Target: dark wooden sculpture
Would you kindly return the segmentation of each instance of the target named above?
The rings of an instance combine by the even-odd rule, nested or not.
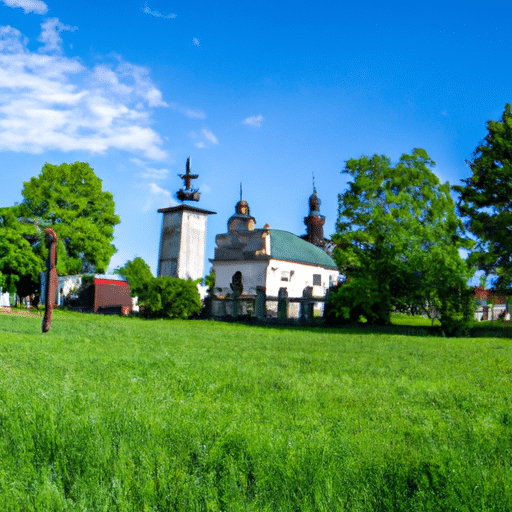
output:
[[[199,178],[197,174],[191,174],[190,171],[190,157],[188,157],[186,165],[186,174],[180,174],[179,177],[184,180],[185,189],[181,189],[177,192],[176,196],[180,201],[189,200],[195,201],[199,201],[200,197],[200,194],[197,189],[191,189],[191,180]]]
[[[45,298],[45,312],[42,325],[42,332],[45,333],[49,331],[51,325],[53,308],[55,304],[57,287],[58,287],[58,277],[56,267],[56,256],[57,236],[54,230],[50,228],[45,229],[46,239],[49,244],[49,251],[47,263],[46,275]]]

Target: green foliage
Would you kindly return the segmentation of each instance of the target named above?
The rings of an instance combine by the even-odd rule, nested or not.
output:
[[[58,270],[62,273],[75,273],[77,269],[89,271],[105,272],[112,256],[116,250],[112,243],[114,228],[121,220],[115,213],[115,205],[112,194],[102,190],[102,182],[87,163],[76,162],[72,164],[62,164],[58,166],[46,163],[38,177],[34,177],[24,184],[22,193],[24,198],[23,209],[27,217],[37,217],[44,226],[53,228],[64,245],[67,252],[59,251],[60,266]]]
[[[477,243],[469,259],[488,275],[494,275],[498,277],[496,285],[501,288],[506,288],[512,285],[512,238],[509,230],[512,225],[512,118],[511,105],[507,102],[501,121],[491,121],[487,122],[488,134],[475,150],[472,156],[472,160],[467,162],[472,172],[472,177],[462,180],[465,186],[456,186],[452,188],[460,194],[458,206],[460,215],[467,218],[466,226],[477,238]]]
[[[23,223],[18,219],[19,209],[15,208],[0,208],[0,276],[0,286],[11,293],[16,293],[20,296],[27,296],[37,291],[41,272],[45,269],[44,263],[33,251],[30,240],[38,237],[37,227],[31,223]]]
[[[146,300],[147,296],[148,285],[154,277],[151,272],[149,265],[140,257],[135,257],[133,260],[127,261],[123,267],[119,267],[114,270],[114,273],[122,276],[127,279],[130,285],[130,295],[133,297],[137,296],[139,299],[139,303],[143,303]]]
[[[403,154],[395,167],[387,157],[377,155],[348,160],[344,171],[353,178],[345,192],[339,195],[339,213],[336,235],[332,238],[337,244],[334,257],[340,269],[347,277],[347,281],[334,296],[342,309],[338,316],[354,318],[363,314],[370,323],[388,324],[392,310],[424,310],[431,312],[440,309],[444,301],[448,300],[443,290],[449,290],[466,281],[470,274],[468,267],[459,254],[460,247],[469,247],[470,243],[463,235],[463,226],[456,214],[448,183],[442,184],[431,169],[435,164],[423,149],[415,149],[411,155]]]
[[[442,337],[391,335],[376,331],[255,327],[206,321],[145,321],[136,319],[55,312],[51,331],[41,338],[39,317],[0,315],[0,461],[0,501],[2,510],[181,511],[401,511],[512,511],[512,415],[510,411],[512,343],[511,339],[482,338],[446,340]]]
[[[202,309],[200,297],[197,287],[198,281],[185,280],[169,276],[163,277],[153,277],[146,285],[147,289],[145,299],[142,303],[141,314],[147,318],[177,318],[186,319],[200,314]]]

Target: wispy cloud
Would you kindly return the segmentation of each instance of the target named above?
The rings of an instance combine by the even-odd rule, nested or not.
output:
[[[74,32],[79,28],[65,25],[57,18],[48,18],[41,25],[42,30],[41,33],[37,39],[45,45],[41,47],[37,50],[41,53],[48,53],[53,52],[62,53],[62,45],[63,41],[60,35],[61,32],[66,31]]]
[[[192,40],[193,45],[197,47],[201,46],[200,45],[200,43],[199,39],[198,39],[194,37]]]
[[[144,179],[160,181],[166,179],[169,173],[169,169],[165,168],[158,169],[147,165],[145,162],[140,159],[136,158],[130,158],[131,161],[142,169],[138,176]]]
[[[211,145],[218,145],[218,140],[216,136],[208,129],[205,128],[201,130],[200,135],[193,131],[191,134],[191,138],[196,140],[195,145],[197,148],[202,149],[208,148]]]
[[[168,15],[164,15],[157,11],[151,10],[148,5],[146,1],[143,8],[142,7],[142,12],[158,18],[171,19],[172,19],[176,18],[176,14],[170,13]]]
[[[202,132],[202,134],[206,140],[212,144],[217,145],[218,143],[218,141],[216,137],[211,131],[207,129],[203,129]]]
[[[25,14],[33,12],[37,14],[45,14],[48,10],[46,3],[40,0],[1,0],[6,6],[14,8],[21,8],[24,10]]]
[[[248,117],[242,122],[242,124],[257,128],[260,128],[264,119],[263,115],[259,114],[260,115],[256,115]]]
[[[151,81],[148,69],[131,64],[118,57],[110,57],[95,67],[86,67],[78,59],[63,57],[57,49],[61,43],[49,35],[52,31],[44,24],[40,39],[45,45],[41,48],[54,49],[48,54],[30,51],[27,46],[28,39],[18,30],[9,26],[0,26],[0,151],[39,153],[50,150],[70,151],[83,150],[103,154],[111,148],[123,150],[135,155],[139,154],[151,160],[164,160],[168,154],[163,150],[161,136],[151,128],[151,108],[166,106],[161,93]],[[53,32],[60,40],[58,21],[49,20],[53,25]]]
[[[167,190],[159,186],[155,183],[150,183],[147,189],[149,193],[149,197],[147,198],[146,202],[142,208],[144,212],[157,208],[173,206],[178,205],[177,201],[173,199],[171,193]]]
[[[180,105],[175,102],[170,102],[169,107],[186,116],[192,119],[205,119],[206,115],[204,111],[198,109],[194,109],[184,106]]]

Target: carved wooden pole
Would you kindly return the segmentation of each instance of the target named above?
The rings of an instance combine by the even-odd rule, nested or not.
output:
[[[46,275],[45,298],[45,312],[42,325],[42,332],[45,333],[49,331],[51,325],[53,308],[55,303],[56,293],[58,285],[58,278],[56,268],[56,254],[57,236],[54,230],[50,228],[45,229],[46,239],[49,243],[49,251],[47,263]]]

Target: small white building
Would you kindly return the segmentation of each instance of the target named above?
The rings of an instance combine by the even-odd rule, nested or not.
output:
[[[277,297],[284,289],[289,298],[299,298],[310,292],[315,297],[324,297],[331,286],[337,284],[339,271],[332,257],[322,248],[289,232],[271,228],[266,224],[263,229],[255,229],[256,220],[250,215],[248,202],[240,199],[235,208],[235,213],[228,221],[228,233],[216,235],[215,258],[211,260],[215,274],[215,294],[220,297],[231,296],[237,287],[242,296],[255,296],[262,289],[267,297]],[[299,304],[290,305],[289,317],[297,317],[299,312]],[[324,222],[318,211],[320,205],[315,192],[312,197],[316,200],[314,213]],[[310,216],[305,219],[306,224],[312,220],[311,210]],[[319,240],[318,227],[315,232],[316,239]],[[322,229],[320,242],[324,243]],[[312,202],[310,197],[310,211]]]

